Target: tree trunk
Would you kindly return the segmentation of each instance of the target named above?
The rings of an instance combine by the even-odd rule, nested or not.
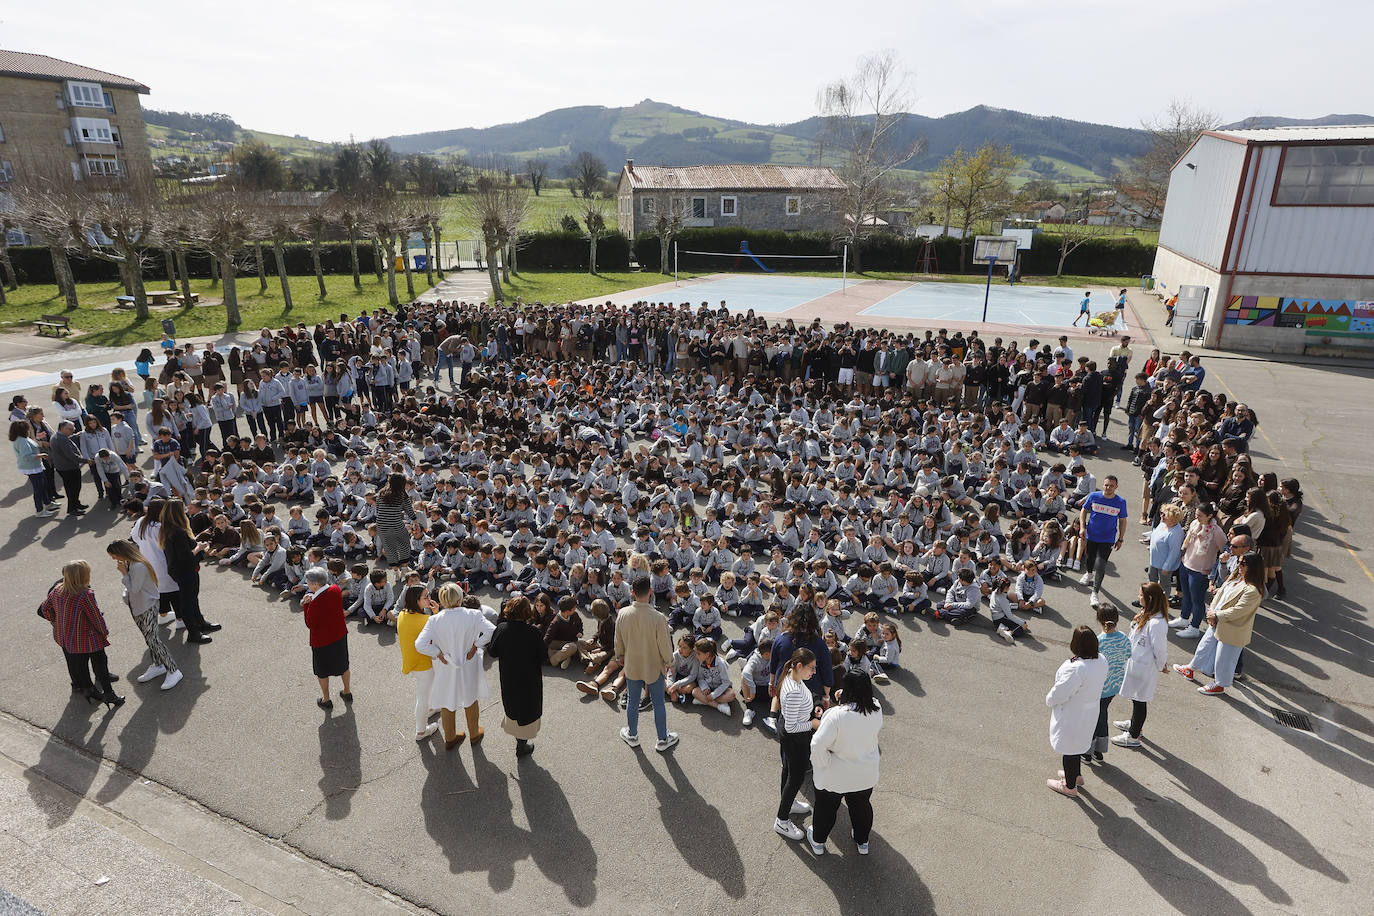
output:
[[[177,275],[173,250],[169,248],[163,248],[164,264],[164,268],[168,283],[168,289],[175,289],[177,286]]]
[[[849,246],[848,270],[855,275],[862,273],[861,249],[857,237]],[[842,265],[844,264],[842,252]]]
[[[264,250],[261,242],[255,242],[254,246],[256,269],[260,285],[260,293],[266,293],[268,287],[268,283],[266,274]]]
[[[358,250],[358,241],[355,227],[349,227],[348,232],[350,251],[350,263],[353,282],[356,290],[361,290],[362,286],[360,276]]]
[[[409,301],[413,302],[416,297],[413,278],[412,262],[408,246],[408,240],[403,239],[399,242],[402,246],[402,264],[408,295]]]
[[[289,313],[293,306],[289,278],[286,270],[284,248],[279,241],[274,241],[272,246],[278,275],[282,287],[283,303],[283,311]]]
[[[509,284],[512,270],[512,254],[514,246],[514,242],[508,242],[502,251],[501,258],[502,282]]]
[[[440,225],[436,222],[433,226],[433,232],[435,248],[435,267],[440,283],[445,279],[445,275],[441,260],[441,235],[442,231]]]
[[[78,308],[78,303],[74,279],[67,253],[61,246],[51,246],[50,251],[57,285],[65,300],[65,310],[72,310]]]
[[[1061,247],[1060,255],[1057,268],[1056,277],[1062,277],[1064,265],[1069,252],[1066,248]]]
[[[227,330],[233,330],[241,325],[242,319],[237,299],[235,272],[235,267],[232,256],[227,256],[219,259],[219,269],[223,279],[223,302],[225,310]]]
[[[595,234],[589,235],[589,272],[594,275],[597,274],[597,265],[596,252],[598,239]]]
[[[383,250],[382,245],[379,239],[373,238],[374,260],[374,267],[378,283],[382,283],[388,273],[394,274],[394,259],[385,263],[383,261]]]
[[[659,236],[660,246],[660,254],[661,262],[660,273],[665,275],[670,273],[670,258],[671,240],[665,235]]]
[[[141,320],[149,319],[149,310],[137,254],[132,245],[117,245],[116,247],[122,258],[117,264],[127,294],[133,297],[136,316]]]
[[[504,293],[496,261],[492,254],[498,248],[494,239],[488,238],[486,242],[487,255],[486,265],[495,301],[500,302],[504,300]]]
[[[319,290],[319,298],[323,301],[327,296],[327,290],[322,270],[321,257],[321,247],[323,227],[318,226],[312,238],[312,262]]]
[[[434,269],[432,251],[432,232],[429,224],[425,223],[421,231],[424,246],[426,265],[426,285],[429,289],[434,286],[433,273]]]
[[[184,249],[178,248],[174,251],[176,267],[181,279],[181,286],[184,303],[192,303],[189,273],[187,265]]]
[[[217,287],[220,281],[220,276],[221,272],[218,259],[212,255],[210,263],[210,268],[211,288]]]
[[[17,290],[19,285],[17,275],[11,260],[7,238],[7,227],[0,223],[0,271],[3,271],[3,285],[12,290]]]
[[[396,285],[395,262],[395,244],[389,237],[385,243],[379,238],[374,241],[381,257],[385,258],[385,279],[387,283],[389,302],[391,306],[399,306],[399,300]]]

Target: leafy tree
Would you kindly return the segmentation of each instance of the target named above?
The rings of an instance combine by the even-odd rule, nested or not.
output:
[[[563,231],[581,233],[581,225],[576,216],[570,213],[564,213],[560,218],[560,227]]]
[[[279,190],[285,186],[286,172],[280,153],[258,140],[250,140],[236,146],[232,158],[237,174],[237,180],[245,187],[255,190]]]
[[[945,209],[947,227],[951,212],[955,215],[963,232],[960,241],[960,263],[966,269],[968,265],[967,250],[972,228],[976,224],[1003,214],[1009,209],[1015,196],[1010,180],[1020,161],[1009,148],[985,144],[971,155],[960,147],[942,162],[936,172],[936,202]]]
[[[364,153],[367,176],[372,186],[373,193],[382,194],[389,192],[398,176],[398,165],[396,156],[389,144],[379,139],[372,139],[368,144]]]
[[[365,166],[363,151],[356,143],[351,142],[336,148],[333,165],[336,188],[344,195],[353,195],[361,192],[364,180]]]

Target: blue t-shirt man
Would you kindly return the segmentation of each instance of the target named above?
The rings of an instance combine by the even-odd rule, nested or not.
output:
[[[1092,586],[1090,603],[1094,608],[1101,604],[1099,594],[1112,550],[1120,548],[1123,542],[1125,522],[1128,517],[1126,500],[1117,494],[1118,480],[1113,476],[1106,476],[1102,483],[1102,489],[1089,495],[1084,501],[1080,518],[1083,525],[1086,542],[1086,570],[1079,584]]]

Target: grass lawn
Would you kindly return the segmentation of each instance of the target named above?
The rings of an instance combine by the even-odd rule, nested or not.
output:
[[[42,314],[62,314],[70,319],[75,341],[97,345],[118,346],[160,339],[160,320],[173,317],[179,338],[220,334],[228,330],[221,302],[223,291],[206,280],[193,280],[190,288],[201,296],[201,304],[190,307],[150,307],[149,319],[139,320],[132,312],[113,310],[115,297],[125,292],[119,283],[78,284],[78,309],[68,311],[55,286],[23,286],[7,293],[7,304],[0,308],[0,329],[28,325]],[[362,275],[362,291],[355,290],[350,275],[326,275],[327,298],[320,301],[314,275],[291,277],[293,308],[289,313],[283,311],[280,285],[276,277],[269,276],[267,292],[260,292],[256,274],[237,278],[238,302],[243,320],[241,329],[250,330],[265,326],[276,328],[289,321],[311,323],[346,313],[353,316],[364,310],[388,305],[387,285],[377,283],[374,274]],[[398,293],[404,302],[406,294],[403,276],[397,275]],[[417,278],[416,293],[426,289],[422,273]],[[152,281],[148,289],[162,288],[162,282]]]
[[[527,271],[515,276],[505,287],[508,297],[520,296],[525,302],[566,302],[613,294],[626,290],[660,283],[671,278],[652,272],[606,272],[596,275],[581,272]]]

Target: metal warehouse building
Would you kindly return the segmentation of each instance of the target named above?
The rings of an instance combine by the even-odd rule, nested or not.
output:
[[[1172,168],[1153,274],[1170,291],[1190,285],[1208,289],[1202,318],[1207,346],[1249,351],[1295,353],[1332,348],[1374,349],[1374,125],[1207,131],[1201,135]]]

